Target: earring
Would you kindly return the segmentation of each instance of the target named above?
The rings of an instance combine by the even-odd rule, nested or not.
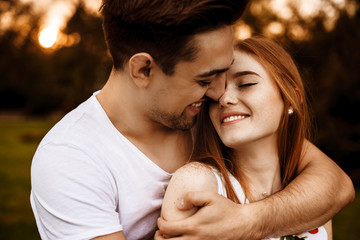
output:
[[[293,108],[291,106],[288,110],[288,114],[290,115],[293,114]]]

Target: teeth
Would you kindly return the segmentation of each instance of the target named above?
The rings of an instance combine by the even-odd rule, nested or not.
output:
[[[227,117],[223,120],[223,124],[224,123],[240,119],[243,119],[247,116],[243,115],[238,115],[234,116]]]
[[[200,107],[202,104],[202,102],[198,103],[194,103],[190,105],[192,106],[195,107]]]

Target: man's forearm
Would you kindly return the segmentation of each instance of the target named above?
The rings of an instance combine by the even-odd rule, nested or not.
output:
[[[250,206],[257,217],[263,219],[261,226],[257,226],[264,235],[260,237],[274,237],[303,232],[326,223],[331,218],[354,199],[355,193],[351,180],[335,163],[319,150],[311,144],[307,142],[308,149],[304,155],[304,160],[300,167],[301,171],[297,177],[283,190],[262,201],[256,202]]]

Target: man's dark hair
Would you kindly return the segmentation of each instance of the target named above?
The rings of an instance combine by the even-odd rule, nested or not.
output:
[[[113,62],[115,69],[122,69],[124,64],[133,55],[140,52],[147,52],[152,56],[157,64],[161,67],[165,74],[169,75],[173,74],[175,65],[180,61],[191,61],[196,58],[197,46],[192,40],[194,34],[201,33],[217,29],[223,26],[234,24],[241,16],[247,4],[248,0],[104,0],[100,9],[103,19],[103,28],[106,40]]]

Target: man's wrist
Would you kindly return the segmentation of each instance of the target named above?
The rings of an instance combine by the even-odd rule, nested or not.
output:
[[[261,239],[269,237],[272,235],[272,225],[273,227],[271,214],[272,208],[271,203],[271,199],[265,199],[260,201],[248,204],[242,205],[243,207],[242,211],[246,211],[239,216],[246,216],[246,222],[247,228],[251,234],[249,235],[250,239]],[[241,220],[244,221],[244,219]]]

